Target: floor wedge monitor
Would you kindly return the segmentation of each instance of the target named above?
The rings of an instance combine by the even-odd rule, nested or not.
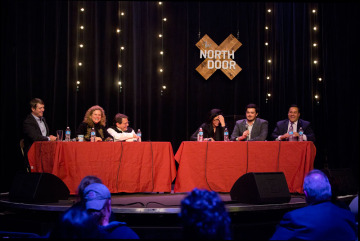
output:
[[[243,175],[236,181],[232,187],[230,192],[231,200],[236,201],[243,203],[250,204],[270,204],[285,203],[289,202],[291,198],[285,176],[283,172],[251,172]]]
[[[70,192],[68,188],[61,179],[54,175],[49,173],[20,173],[16,174],[11,187],[9,194],[9,200],[14,202],[37,203],[47,203],[56,202],[60,200],[67,200],[70,194]]]

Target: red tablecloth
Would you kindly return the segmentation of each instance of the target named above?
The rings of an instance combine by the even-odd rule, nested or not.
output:
[[[277,141],[251,142],[183,142],[176,153],[175,158],[179,165],[175,183],[174,192],[188,192],[196,187],[202,189],[212,190],[218,192],[229,192],[237,179],[244,174],[250,172],[284,172],[286,178],[290,193],[303,193],[303,180],[307,172],[312,170],[316,153],[316,149],[314,143],[309,141],[299,142],[281,142]]]
[[[28,157],[32,172],[45,172],[53,174],[57,176],[66,184],[69,189],[71,194],[75,194],[80,181],[87,175],[94,175],[100,178],[109,189],[111,193],[126,192],[130,193],[141,192],[171,192],[171,184],[176,175],[176,170],[173,150],[170,142],[132,142],[134,143],[123,142],[35,142],[31,147],[28,153]]]

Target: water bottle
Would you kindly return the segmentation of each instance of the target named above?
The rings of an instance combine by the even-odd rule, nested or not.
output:
[[[288,134],[291,135],[289,137],[289,141],[294,141],[293,133],[293,129],[292,124],[289,128]]]
[[[141,134],[142,136],[141,131],[139,128],[137,131],[137,135],[139,138],[138,137],[138,142],[141,142]]]
[[[71,131],[69,127],[67,127],[65,133],[65,141],[67,142],[71,141]]]
[[[202,142],[203,140],[203,130],[204,129],[200,128],[197,136],[197,141]]]
[[[227,128],[225,128],[224,133],[224,141],[229,141],[229,133]]]
[[[91,131],[91,136],[90,140],[91,142],[95,142],[96,133],[94,128],[92,128]]]
[[[299,129],[299,136],[298,141],[303,141],[303,130],[301,126]]]

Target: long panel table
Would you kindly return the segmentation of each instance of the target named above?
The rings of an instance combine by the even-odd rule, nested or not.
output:
[[[183,141],[176,153],[175,158],[179,165],[174,188],[174,192],[188,192],[195,188],[211,190],[218,192],[230,192],[233,185],[239,177],[249,172],[283,172],[286,178],[290,193],[303,193],[303,180],[307,172],[313,169],[316,152],[315,145],[310,141],[298,142],[264,141],[252,142],[205,142]]]
[[[109,189],[111,193],[128,192],[126,193],[147,192],[171,192],[171,184],[176,176],[176,170],[173,150],[170,142],[57,142],[34,142],[28,153],[28,157],[31,168],[31,172],[45,172],[53,174],[60,178],[67,186],[70,190],[70,194],[75,194],[80,181],[87,175],[94,175],[100,178]]]

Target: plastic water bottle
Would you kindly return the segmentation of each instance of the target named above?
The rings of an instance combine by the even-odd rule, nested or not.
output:
[[[303,141],[303,130],[301,126],[299,129],[299,136],[298,141]]]
[[[139,138],[138,137],[138,142],[141,142],[141,134],[142,136],[141,131],[139,128],[137,131],[137,135]]]
[[[225,128],[224,133],[224,141],[229,141],[229,133],[227,128]]]
[[[197,141],[202,142],[203,140],[203,130],[204,129],[200,128],[197,136]]]
[[[290,136],[289,137],[289,141],[294,141],[293,133],[293,129],[292,125],[290,125],[288,133]]]
[[[67,127],[65,131],[65,141],[67,142],[71,141],[71,131],[69,127]]]
[[[91,142],[95,142],[96,132],[95,134],[95,130],[93,127],[91,130],[91,136],[90,140]]]

